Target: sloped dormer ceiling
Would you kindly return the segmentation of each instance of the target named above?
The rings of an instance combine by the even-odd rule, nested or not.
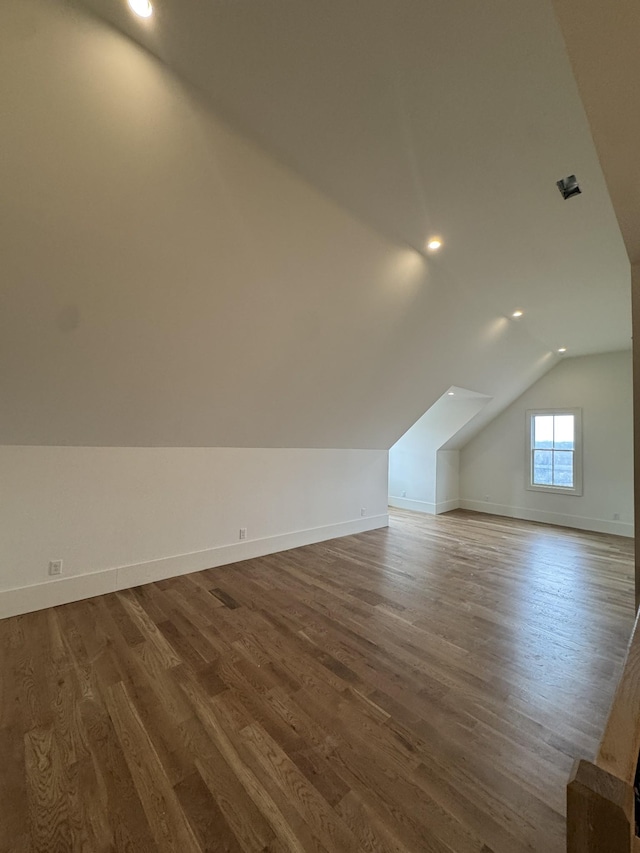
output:
[[[547,2],[349,2],[313,4],[156,0],[156,14],[146,23],[131,16],[124,0],[87,0],[84,4],[35,0],[6,0],[0,6],[0,68],[3,140],[0,161],[0,354],[0,444],[390,447],[450,384],[472,387],[492,397],[487,416],[510,402],[554,363],[559,345],[576,354],[626,348],[630,343],[628,263],[557,27]],[[584,195],[564,203],[554,181],[575,171]],[[426,238],[438,233],[445,243],[437,255],[423,255]],[[507,319],[516,307],[526,311],[521,321]]]

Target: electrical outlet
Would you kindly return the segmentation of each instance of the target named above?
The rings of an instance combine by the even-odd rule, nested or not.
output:
[[[402,497],[405,498],[406,498],[406,494],[407,496],[406,490],[403,490],[402,493]]]
[[[239,539],[241,540],[245,540],[247,536],[247,528],[240,528],[239,531]]]
[[[55,561],[50,561],[49,566],[49,575],[53,576],[57,576],[62,574],[62,570],[63,562],[62,560],[53,560]]]
[[[620,517],[619,513],[614,513],[613,518],[613,520],[619,521]]]
[[[366,508],[362,507],[360,513],[361,511],[361,517],[364,517],[366,514]]]
[[[489,501],[490,497],[488,494],[486,495],[485,496],[485,501]]]

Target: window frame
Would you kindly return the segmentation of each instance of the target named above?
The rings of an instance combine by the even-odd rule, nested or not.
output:
[[[525,488],[530,491],[577,496],[583,495],[582,432],[582,408],[549,408],[547,409],[530,409],[526,410],[525,465]],[[558,416],[571,414],[574,418],[573,482],[573,487],[569,487],[533,484],[533,433],[535,416]]]

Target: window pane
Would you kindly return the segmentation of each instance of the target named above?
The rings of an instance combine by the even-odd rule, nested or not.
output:
[[[554,451],[553,480],[553,484],[557,486],[573,488],[573,452],[569,451]]]
[[[545,450],[533,450],[533,483],[536,485],[553,485],[553,477],[552,452]]]
[[[554,415],[545,416],[537,415],[534,418],[534,447],[539,448],[553,448]]]
[[[581,415],[579,410],[557,409],[553,410],[538,410],[538,412],[529,412],[527,443],[530,456],[530,467],[527,488],[538,488],[544,490],[581,494],[582,466],[580,450],[581,434]]]
[[[554,448],[564,450],[574,449],[574,415],[559,415],[554,417]]]

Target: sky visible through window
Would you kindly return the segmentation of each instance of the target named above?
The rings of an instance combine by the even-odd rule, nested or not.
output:
[[[565,415],[535,415],[533,419],[532,466],[533,484],[568,488],[574,487],[574,453],[575,449],[574,430],[574,414]]]

